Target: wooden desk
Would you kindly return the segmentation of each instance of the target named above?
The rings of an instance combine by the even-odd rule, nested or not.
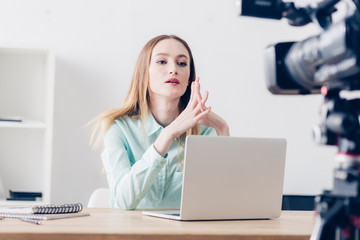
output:
[[[0,239],[38,239],[36,240],[49,239],[55,240],[60,239],[82,239],[86,240],[97,239],[148,239],[155,240],[169,239],[173,240],[182,239],[206,239],[213,240],[217,239],[270,240],[309,240],[314,223],[313,212],[288,211],[282,212],[280,219],[266,220],[217,221],[206,221],[184,222],[169,220],[147,216],[143,216],[141,211],[127,211],[116,209],[84,209],[83,212],[89,212],[92,216],[67,219],[42,221],[41,225],[37,225],[25,222],[15,219],[8,219],[0,220]]]

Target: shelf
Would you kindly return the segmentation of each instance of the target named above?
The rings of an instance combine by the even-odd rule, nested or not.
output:
[[[4,200],[0,200],[0,205],[1,207],[10,206],[26,206],[41,205],[45,205],[47,204],[43,201],[12,201]]]
[[[44,122],[31,120],[24,120],[21,122],[1,121],[0,122],[0,128],[21,128],[38,129],[44,129],[46,128],[46,124]]]
[[[24,205],[26,206],[50,203],[51,188],[53,129],[54,95],[55,57],[50,49],[40,49],[22,47],[16,48],[8,46],[0,47],[0,115],[1,119],[10,119],[15,120],[19,117],[23,122],[9,121],[0,121],[0,175],[2,182],[2,192],[6,193],[11,189],[20,189],[24,191],[35,191],[43,193],[43,197],[37,201],[9,201],[4,198],[4,194],[1,195],[0,204],[13,206]]]

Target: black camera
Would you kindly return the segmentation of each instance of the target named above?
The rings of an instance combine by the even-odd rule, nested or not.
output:
[[[350,97],[343,94],[347,92],[354,93],[354,90],[360,90],[360,9],[359,0],[325,0],[302,7],[296,7],[295,3],[278,0],[244,0],[239,2],[241,15],[274,19],[287,18],[290,25],[297,26],[302,26],[312,22],[317,23],[322,29],[320,34],[298,42],[285,42],[272,45],[266,48],[266,69],[268,89],[274,94],[315,94],[320,93],[324,95],[324,100],[321,110],[321,124],[315,127],[313,132],[315,140],[321,144],[337,146],[338,152],[335,157],[336,165],[334,172],[334,188],[330,191],[326,191],[316,198],[316,221],[311,240],[352,240],[359,239],[360,233],[360,96]],[[345,10],[345,17],[333,24],[333,13],[335,13],[340,2]]]
[[[331,0],[324,1],[304,7],[299,8],[292,2],[283,2],[279,0],[243,0],[239,5],[240,11],[242,16],[249,16],[276,19],[287,18],[290,25],[295,26],[302,26],[312,22],[318,24],[323,30],[319,35],[311,37],[299,42],[287,42],[279,43],[267,47],[265,56],[266,62],[267,87],[274,94],[315,94],[320,93],[321,86],[326,86],[328,89],[337,88],[352,90],[360,89],[359,79],[360,75],[360,9],[358,0],[348,1],[344,1],[346,8],[346,15],[343,20],[333,24],[332,19],[332,15],[336,10],[335,6],[340,0],[335,1]]]

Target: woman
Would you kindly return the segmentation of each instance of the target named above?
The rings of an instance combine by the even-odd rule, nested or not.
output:
[[[93,120],[97,123],[94,130],[94,134],[98,133],[96,144],[104,141],[104,150],[102,154],[102,159],[107,175],[111,196],[111,206],[125,209],[146,208],[179,208],[181,199],[182,165],[185,137],[190,134],[211,135],[229,135],[229,128],[225,121],[205,106],[208,96],[208,91],[202,96],[200,92],[199,78],[196,79],[194,63],[190,48],[185,41],[174,35],[161,35],[150,40],[143,48],[138,58],[133,75],[131,85],[123,104],[119,109],[110,110],[103,113]]]

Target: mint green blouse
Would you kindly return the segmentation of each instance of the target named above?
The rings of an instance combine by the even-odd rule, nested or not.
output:
[[[157,123],[151,112],[145,125],[145,136],[143,132],[140,118],[133,118],[128,116],[124,116],[116,120],[109,129],[106,134],[104,140],[105,148],[101,155],[104,167],[106,171],[110,192],[110,206],[125,209],[180,209],[181,192],[183,173],[178,158],[178,141],[174,141],[165,157],[163,157],[154,149],[153,144],[163,129],[163,127]],[[216,135],[215,129],[206,126],[200,125],[200,135]],[[183,161],[184,149],[184,138],[182,141],[179,151],[181,160]]]

